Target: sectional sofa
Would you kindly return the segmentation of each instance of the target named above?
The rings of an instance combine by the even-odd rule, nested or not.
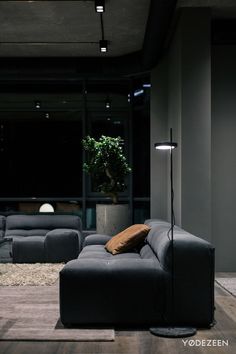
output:
[[[67,262],[78,257],[78,255],[82,248],[83,239],[81,221],[79,216],[66,214],[66,215],[45,214],[39,213],[41,214],[31,215],[26,214],[16,215],[0,216],[0,242],[4,242],[6,240],[10,240],[12,243],[12,259],[14,263],[24,263],[47,262],[51,263],[60,262]]]
[[[172,298],[171,273],[172,266],[170,240],[168,234],[170,227],[168,223],[158,220],[147,220],[146,224],[151,227],[145,242],[137,249],[124,253],[113,255],[105,250],[104,245],[111,237],[104,235],[95,235],[87,236],[82,250],[77,259],[67,263],[60,273],[60,313],[62,323],[66,326],[76,325],[135,326],[167,325],[171,324],[182,325],[188,325],[198,327],[210,327],[214,321],[214,249],[212,245],[202,239],[191,234],[178,227],[174,228],[174,292]],[[171,310],[173,304],[173,313]]]

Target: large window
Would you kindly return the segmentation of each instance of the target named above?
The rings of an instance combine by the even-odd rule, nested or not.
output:
[[[148,77],[134,79],[133,82],[132,116],[132,139],[133,159],[132,163],[133,167],[133,218],[134,222],[140,222],[150,217],[150,85]]]
[[[1,176],[1,185],[5,187],[1,189],[1,197],[16,197],[20,198],[45,197],[69,197],[80,196],[82,193],[82,180],[81,176],[82,162],[82,156],[79,152],[81,148],[80,143],[82,136],[82,120],[78,120],[69,122],[64,120],[55,122],[53,119],[33,119],[28,121],[20,120],[21,121],[11,120],[2,122],[4,133],[4,146],[1,159],[4,167]],[[53,112],[55,117],[57,112]]]
[[[127,179],[127,190],[120,195],[120,201],[130,203],[133,213],[133,221],[142,223],[149,214],[149,180],[150,172],[149,149],[149,89],[143,89],[143,84],[147,82],[147,78],[129,80],[83,80],[73,85],[73,89],[64,86],[61,90],[57,87],[57,92],[53,92],[52,87],[39,92],[36,84],[33,92],[2,93],[0,99],[0,154],[2,169],[1,180],[0,203],[0,210],[17,211],[18,205],[24,202],[36,202],[47,201],[56,206],[66,202],[71,203],[76,203],[83,218],[84,228],[90,229],[95,228],[95,206],[97,202],[109,201],[106,197],[94,191],[89,177],[82,172],[82,165],[85,159],[85,155],[82,150],[81,140],[84,136],[88,135],[98,138],[102,135],[121,136],[124,142],[124,151],[133,171]]]

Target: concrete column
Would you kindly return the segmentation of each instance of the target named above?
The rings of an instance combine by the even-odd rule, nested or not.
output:
[[[212,55],[212,222],[212,228],[213,242],[216,248],[216,270],[226,272],[236,272],[236,229],[235,225],[236,213],[235,200],[236,202],[236,109],[236,68],[235,64],[236,60],[236,45],[228,45],[220,46],[213,46]]]
[[[175,202],[176,223],[191,232],[207,240],[211,239],[211,115],[211,43],[210,32],[211,14],[209,8],[183,8],[178,25],[167,56],[163,60],[152,73],[151,118],[151,217],[165,216],[169,218],[169,195],[168,191],[169,181],[168,169],[164,164],[169,163],[166,155],[162,154],[154,155],[153,148],[154,141],[162,141],[169,137],[169,127],[173,128],[174,139],[179,145],[174,154]]]
[[[205,8],[187,8],[182,11],[180,23],[181,29],[181,44],[182,48],[181,53],[182,98],[181,129],[182,155],[182,171],[181,175],[182,203],[182,227],[195,234],[207,240],[211,240],[211,34],[211,14],[209,9]]]
[[[165,58],[152,73],[151,78],[151,104],[150,141],[151,146],[150,147],[151,177],[151,186],[150,190],[151,202],[151,218],[167,219],[167,200],[166,196],[167,192],[167,186],[166,173],[167,165],[165,156],[154,149],[154,144],[166,138],[167,131],[168,111],[168,71],[167,73],[168,65],[167,59]]]

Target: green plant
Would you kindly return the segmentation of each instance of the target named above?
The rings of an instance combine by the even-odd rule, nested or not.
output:
[[[83,170],[91,175],[94,189],[107,195],[112,198],[112,201],[115,205],[118,201],[118,193],[122,192],[126,189],[125,178],[131,171],[131,169],[128,165],[121,146],[122,139],[119,137],[116,138],[107,136],[102,136],[97,140],[89,136],[87,136],[82,142],[83,147],[87,153],[88,161],[83,166]]]

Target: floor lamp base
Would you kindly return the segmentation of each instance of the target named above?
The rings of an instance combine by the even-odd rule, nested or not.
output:
[[[154,328],[150,328],[150,333],[160,337],[174,338],[189,337],[195,335],[197,331],[196,328],[190,327],[152,327]]]

